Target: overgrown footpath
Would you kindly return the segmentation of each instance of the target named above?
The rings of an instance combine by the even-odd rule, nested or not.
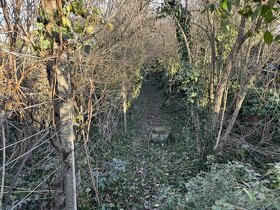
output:
[[[184,112],[177,107],[163,107],[164,94],[160,78],[152,77],[143,82],[141,93],[131,108],[129,115],[129,130],[127,134],[120,134],[111,142],[104,146],[98,157],[102,163],[104,160],[109,163],[108,172],[98,180],[100,197],[103,202],[102,209],[157,209],[166,206],[174,206],[169,198],[169,193],[175,193],[175,190],[184,193],[185,189],[184,183],[192,176],[196,174],[200,171],[200,165],[195,162],[196,157],[194,144],[191,137],[188,133],[188,129],[185,126],[184,119],[189,116],[184,115]],[[157,143],[150,142],[150,133],[155,126],[170,126],[172,129],[172,136],[165,144]],[[90,204],[81,209],[91,209]],[[88,198],[90,200],[90,193]]]
[[[97,154],[98,162],[106,163],[101,166],[102,170],[95,173],[99,190],[99,195],[101,202],[101,206],[97,207],[94,197],[93,189],[88,189],[86,194],[82,195],[81,199],[83,203],[81,209],[170,209],[249,209],[279,209],[279,193],[280,164],[269,170],[265,178],[249,165],[236,162],[225,164],[214,164],[209,155],[207,163],[202,161],[196,151],[196,147],[191,129],[185,126],[189,116],[185,108],[172,101],[163,107],[164,101],[164,96],[161,79],[153,76],[143,82],[141,93],[135,102],[129,113],[129,132],[125,135],[121,130],[114,140],[102,146]],[[154,126],[170,126],[172,131],[169,140],[165,144],[151,142],[149,137]]]

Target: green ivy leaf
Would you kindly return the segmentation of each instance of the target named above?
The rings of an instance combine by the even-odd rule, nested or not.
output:
[[[67,18],[63,16],[62,19],[62,25],[65,27],[69,27],[70,29],[71,25],[71,21]]]
[[[228,1],[227,0],[223,0],[221,4],[221,6],[224,10],[228,11],[229,10],[228,5]]]
[[[272,9],[269,5],[263,5],[261,11],[261,16],[262,16],[264,17],[266,22],[269,23],[271,23],[275,18],[273,14]]]
[[[253,13],[253,11],[251,7],[247,5],[247,7],[246,5],[243,9],[238,11],[238,13],[247,18],[250,17]]]
[[[94,32],[94,27],[93,26],[90,26],[86,27],[86,33],[89,34],[93,34]]]
[[[44,24],[40,22],[36,22],[36,26],[38,30],[43,30],[45,28]]]
[[[72,5],[70,4],[65,7],[67,13],[70,13],[72,10]]]
[[[264,34],[264,42],[269,45],[272,44],[273,40],[273,36],[269,31],[265,31]]]
[[[230,28],[229,23],[230,25],[230,21],[227,19],[222,19],[221,23],[222,29],[224,32],[228,32]]]
[[[81,34],[83,34],[84,30],[84,28],[82,26],[76,25],[74,29],[76,33]]]
[[[251,16],[253,21],[255,19],[261,14],[262,7],[260,4],[254,11]]]
[[[280,210],[280,202],[274,201],[273,202],[274,207],[278,210]]]
[[[41,45],[41,49],[50,49],[52,46],[52,42],[48,39],[44,39],[46,40],[41,40],[40,47]]]
[[[280,41],[280,35],[276,35],[274,39],[275,42]]]
[[[71,3],[72,8],[71,9],[73,10],[71,10],[75,15],[79,15],[83,16],[85,13],[85,9],[84,11],[83,6],[84,4],[82,0],[76,0]]]
[[[210,4],[209,8],[211,13],[213,13],[214,12],[216,8],[214,4]]]
[[[267,5],[262,5],[261,11],[261,15],[264,16],[271,8]]]
[[[250,201],[254,203],[255,201],[256,203],[256,198],[253,192],[248,190],[245,188],[243,188],[244,192],[248,195]]]

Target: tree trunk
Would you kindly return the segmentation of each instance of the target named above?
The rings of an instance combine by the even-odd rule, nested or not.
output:
[[[249,87],[255,80],[259,72],[258,70],[255,74],[251,75],[251,76],[247,83],[243,86],[239,92],[238,97],[237,95],[236,107],[234,113],[233,113],[230,121],[228,126],[222,139],[222,143],[221,148],[221,150],[223,146],[226,142],[231,132],[236,120],[242,105],[245,98],[247,94]]]
[[[76,191],[75,166],[74,145],[75,135],[74,137],[73,123],[72,121],[73,117],[73,113],[72,107],[73,103],[71,95],[71,87],[70,78],[69,67],[67,63],[67,59],[66,54],[61,54],[60,61],[54,70],[55,70],[56,84],[55,82],[56,96],[55,109],[56,123],[59,139],[63,162],[64,162],[63,172],[64,178],[64,189],[66,209],[77,210]]]
[[[249,79],[247,81],[241,88],[238,94],[236,101],[236,107],[234,113],[233,113],[230,121],[228,126],[222,139],[222,144],[220,148],[222,149],[228,138],[232,130],[237,118],[242,105],[244,100],[246,96],[250,85],[252,85],[263,68],[263,65],[267,62],[269,58],[273,56],[274,53],[277,52],[277,49],[275,49],[275,52],[272,52],[271,52],[270,56],[267,56],[266,60],[262,61],[260,61],[260,55],[262,50],[262,45],[260,44],[258,52],[256,56],[255,65],[256,65],[256,69],[254,73],[250,75]],[[251,59],[248,56],[247,60]],[[246,68],[245,65],[244,68]]]
[[[0,120],[0,125],[2,133],[2,147],[3,149],[2,160],[3,158],[2,162],[3,166],[2,173],[1,183],[0,196],[0,209],[2,209],[2,203],[4,192],[5,179],[6,167],[5,169],[6,161],[6,140],[5,135],[4,118],[5,117],[4,113],[1,113]]]
[[[124,132],[127,133],[127,93],[125,85],[123,84],[122,88],[123,104],[123,116],[124,128]]]
[[[176,24],[179,29],[179,32],[180,30],[182,36],[183,36],[184,43],[188,54],[188,63],[191,64],[192,64],[192,59],[190,47],[186,32],[185,32],[183,27],[182,26],[180,22],[176,16],[176,15],[172,9],[172,8],[168,2],[166,1],[168,7],[172,12],[172,16],[175,21]],[[187,9],[188,4],[186,1],[186,7]],[[189,14],[185,14],[186,16]],[[187,10],[186,11],[187,13]]]
[[[65,207],[68,210],[77,210],[76,187],[74,142],[75,138],[73,126],[73,102],[71,90],[70,71],[66,52],[68,47],[63,44],[62,30],[63,6],[64,2],[61,0],[41,0],[41,6],[44,11],[50,18],[50,19],[56,23],[59,29],[59,38],[58,40],[55,33],[48,34],[49,38],[55,40],[53,47],[53,54],[57,58],[54,60],[50,60],[47,66],[49,81],[51,87],[54,110],[54,122],[57,135],[57,138],[52,139],[52,143],[61,155],[64,164],[63,169],[64,183]]]
[[[245,36],[244,34],[246,18],[242,17],[239,27],[239,29],[238,36],[234,45],[232,49],[225,62],[226,64],[223,70],[223,72],[222,76],[219,81],[216,92],[215,100],[214,105],[214,125],[216,128],[216,126],[218,122],[218,117],[220,112],[222,101],[224,91],[232,70],[234,60],[236,56],[240,50],[241,47],[248,37],[248,32]]]
[[[214,81],[215,77],[216,61],[216,51],[215,38],[216,34],[215,32],[215,28],[212,17],[209,17],[210,15],[208,12],[209,21],[211,25],[211,35],[210,39],[211,45],[211,63],[212,61],[210,78],[209,95],[209,99],[211,103],[212,105],[214,101]]]
[[[221,120],[219,129],[218,134],[215,145],[214,144],[213,150],[215,154],[216,154],[218,147],[220,143],[221,136],[224,120],[226,107],[227,103],[228,89],[228,83],[227,86],[226,90],[224,94],[224,102],[222,112]]]

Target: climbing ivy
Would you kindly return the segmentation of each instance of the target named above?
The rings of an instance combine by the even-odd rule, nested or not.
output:
[[[87,39],[92,38],[95,32],[95,25],[100,24],[100,9],[95,6],[88,7],[83,0],[75,0],[71,2],[64,4],[61,11],[58,7],[52,14],[44,9],[43,6],[40,10],[40,15],[37,19],[35,33],[37,34],[39,42],[34,47],[36,51],[53,50],[56,46],[54,45],[61,42],[60,37],[62,34],[62,41],[66,43],[66,44],[70,43],[75,48],[85,45],[87,43],[84,41],[79,41],[82,37]]]
[[[264,28],[268,28],[269,25],[273,23],[273,22],[279,15],[279,1],[275,0],[261,1],[263,0],[253,0],[245,1],[242,5],[240,0],[223,0],[216,4],[212,3],[212,4],[207,5],[206,10],[210,10],[211,13],[214,13],[221,17],[221,24],[224,29],[229,29],[229,25],[230,21],[229,20],[237,10],[238,14],[244,17],[248,20],[252,22],[256,22],[260,25],[263,20]],[[274,34],[268,30],[263,31],[265,32],[255,31],[258,33],[262,33],[263,37],[265,43],[269,45],[275,42],[280,42],[280,34]]]
[[[188,53],[185,41],[183,37],[185,34],[189,41],[190,39],[190,27],[191,13],[189,12],[187,7],[183,7],[183,6],[179,1],[173,0],[166,0],[164,4],[158,11],[158,17],[161,18],[168,16],[170,16],[175,20],[176,24],[176,34],[178,42],[180,46],[179,51],[180,56],[181,54],[181,61],[183,65],[184,66],[188,65],[190,58],[191,55],[188,55]]]

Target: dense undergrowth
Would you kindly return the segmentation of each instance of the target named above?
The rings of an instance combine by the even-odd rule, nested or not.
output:
[[[280,55],[279,14],[280,4],[278,0],[253,0],[189,1],[165,0],[161,6],[150,0],[73,0],[69,1],[57,0],[42,1],[16,0],[0,0],[0,8],[3,19],[0,24],[2,36],[0,42],[0,140],[1,164],[0,209],[126,209],[263,209],[279,209],[280,155],[280,94],[279,69]],[[167,142],[152,142],[150,137],[153,129],[160,126],[168,127],[170,134]]]
[[[102,162],[101,169],[96,175],[99,189],[99,196],[102,203],[100,207],[92,201],[95,196],[93,190],[89,187],[81,197],[81,209],[164,209],[213,209],[217,210],[228,209],[279,209],[280,202],[279,197],[280,171],[279,164],[265,164],[260,168],[247,164],[245,159],[241,162],[232,162],[227,156],[223,157],[222,163],[217,163],[213,155],[208,155],[205,160],[197,151],[194,132],[192,126],[186,127],[190,119],[187,109],[180,107],[179,109],[173,102],[159,109],[164,115],[157,113],[157,117],[165,116],[173,126],[172,136],[167,143],[153,143],[139,135],[139,130],[142,122],[141,118],[152,113],[143,104],[148,103],[141,95],[145,94],[151,94],[152,90],[146,88],[135,102],[129,116],[131,120],[128,133],[119,132],[112,141],[104,144],[97,151],[96,158]],[[162,94],[162,84],[153,75],[148,82],[156,89],[155,94]],[[153,106],[162,105],[162,100]]]
[[[103,201],[103,209],[143,209],[164,208],[169,205],[168,201],[165,197],[166,190],[171,187],[175,189],[179,192],[185,192],[184,185],[189,178],[197,174],[204,166],[195,151],[195,145],[188,130],[184,125],[184,120],[186,117],[184,112],[179,112],[171,114],[169,108],[164,108],[163,112],[168,112],[168,116],[173,125],[176,130],[173,130],[174,136],[165,144],[160,144],[149,142],[149,140],[137,135],[140,123],[144,122],[139,119],[146,114],[147,110],[140,110],[144,107],[134,107],[130,117],[132,121],[129,129],[129,133],[116,136],[110,143],[103,145],[104,146],[97,155],[98,159],[106,160],[108,163],[118,161],[120,165],[123,165],[123,170],[119,171],[117,176],[107,173],[107,178],[105,181],[104,186],[100,186],[100,196]],[[89,195],[88,200],[88,204],[83,207],[83,209],[92,209],[92,199]],[[112,167],[106,170],[116,170],[116,167]],[[153,106],[161,106],[160,102],[157,104]],[[162,92],[159,88],[157,91]],[[101,152],[106,150],[106,153]],[[146,101],[141,103],[147,103]]]

